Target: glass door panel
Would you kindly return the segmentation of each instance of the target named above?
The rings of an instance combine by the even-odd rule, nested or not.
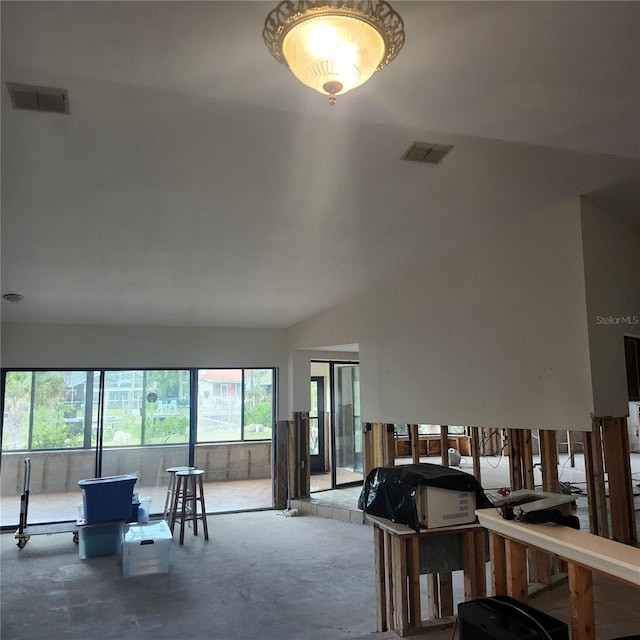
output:
[[[359,365],[334,363],[334,424],[335,460],[335,486],[363,481],[363,462],[362,431],[360,419],[360,390]]]
[[[2,427],[2,504],[0,525],[15,525],[19,520],[21,495],[27,488],[29,493],[25,506],[27,526],[36,524],[77,519],[82,496],[77,480],[94,477],[95,451],[92,447],[92,436],[97,426],[97,411],[92,399],[99,374],[93,371],[7,371],[4,380],[4,401]],[[31,462],[30,485],[25,486],[25,461],[28,457]]]
[[[311,473],[322,473],[326,472],[325,455],[325,422],[324,418],[325,414],[324,403],[324,377],[315,377],[311,377],[310,390],[309,436],[310,457]]]
[[[104,372],[102,439],[100,476],[134,474],[139,476],[133,490],[141,497],[151,498],[151,514],[162,514],[168,482],[167,468],[174,466],[187,466],[189,457],[190,392],[190,375],[188,370],[119,370]]]

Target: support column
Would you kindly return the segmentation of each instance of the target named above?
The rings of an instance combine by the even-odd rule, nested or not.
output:
[[[626,418],[614,417],[603,418],[602,429],[605,465],[609,487],[609,503],[611,515],[611,533],[614,540],[628,544],[635,542],[637,538],[634,509],[630,462],[630,455],[626,422]]]
[[[440,428],[441,457],[441,464],[444,466],[449,466],[448,459],[448,425],[441,425]]]
[[[419,464],[420,460],[419,449],[419,443],[418,424],[408,424],[409,430],[409,434],[411,446],[412,464]]]
[[[473,463],[473,475],[481,485],[480,447],[479,428],[473,426],[470,428],[471,434],[471,451]]]
[[[594,418],[592,422],[592,431],[583,433],[583,442],[588,499],[590,528],[592,534],[604,537],[609,537],[608,519],[604,480],[604,468],[601,437],[601,418]]]

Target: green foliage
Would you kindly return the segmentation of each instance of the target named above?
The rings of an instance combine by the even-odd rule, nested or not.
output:
[[[32,438],[32,449],[51,449],[81,447],[83,444],[83,436],[82,432],[75,432],[72,426],[65,423],[58,418],[58,413],[57,408],[47,407],[40,407],[34,411],[34,418]]]
[[[245,421],[245,425],[254,424],[259,424],[266,428],[272,428],[272,422],[273,418],[272,413],[272,403],[270,399],[254,403],[246,402],[244,415]]]
[[[158,416],[151,418],[148,415],[145,426],[145,443],[152,444],[158,444],[170,442],[188,442],[188,432],[189,418],[185,415],[172,415],[170,416]]]

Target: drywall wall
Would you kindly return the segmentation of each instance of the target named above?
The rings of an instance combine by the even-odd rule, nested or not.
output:
[[[629,408],[628,401],[623,336],[628,335],[640,336],[640,230],[586,199],[581,198],[581,212],[588,325],[595,416],[626,416]]]
[[[92,368],[162,368],[185,367],[215,368],[236,367],[277,367],[279,378],[278,416],[285,420],[290,418],[288,349],[285,331],[273,330],[160,327],[2,323],[2,366],[6,368]]]
[[[541,208],[514,225],[461,247],[457,252],[427,263],[423,268],[302,323],[290,330],[294,346],[352,341],[360,344],[362,417],[366,421],[590,430],[592,402],[586,318],[579,201],[572,198]]]

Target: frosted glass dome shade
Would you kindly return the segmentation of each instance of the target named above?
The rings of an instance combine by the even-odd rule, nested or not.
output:
[[[324,15],[309,18],[292,27],[282,41],[282,53],[290,69],[301,82],[321,93],[332,96],[342,94],[362,84],[373,75],[383,61],[386,51],[385,41],[379,32],[372,26],[363,21],[349,16],[337,15]]]

